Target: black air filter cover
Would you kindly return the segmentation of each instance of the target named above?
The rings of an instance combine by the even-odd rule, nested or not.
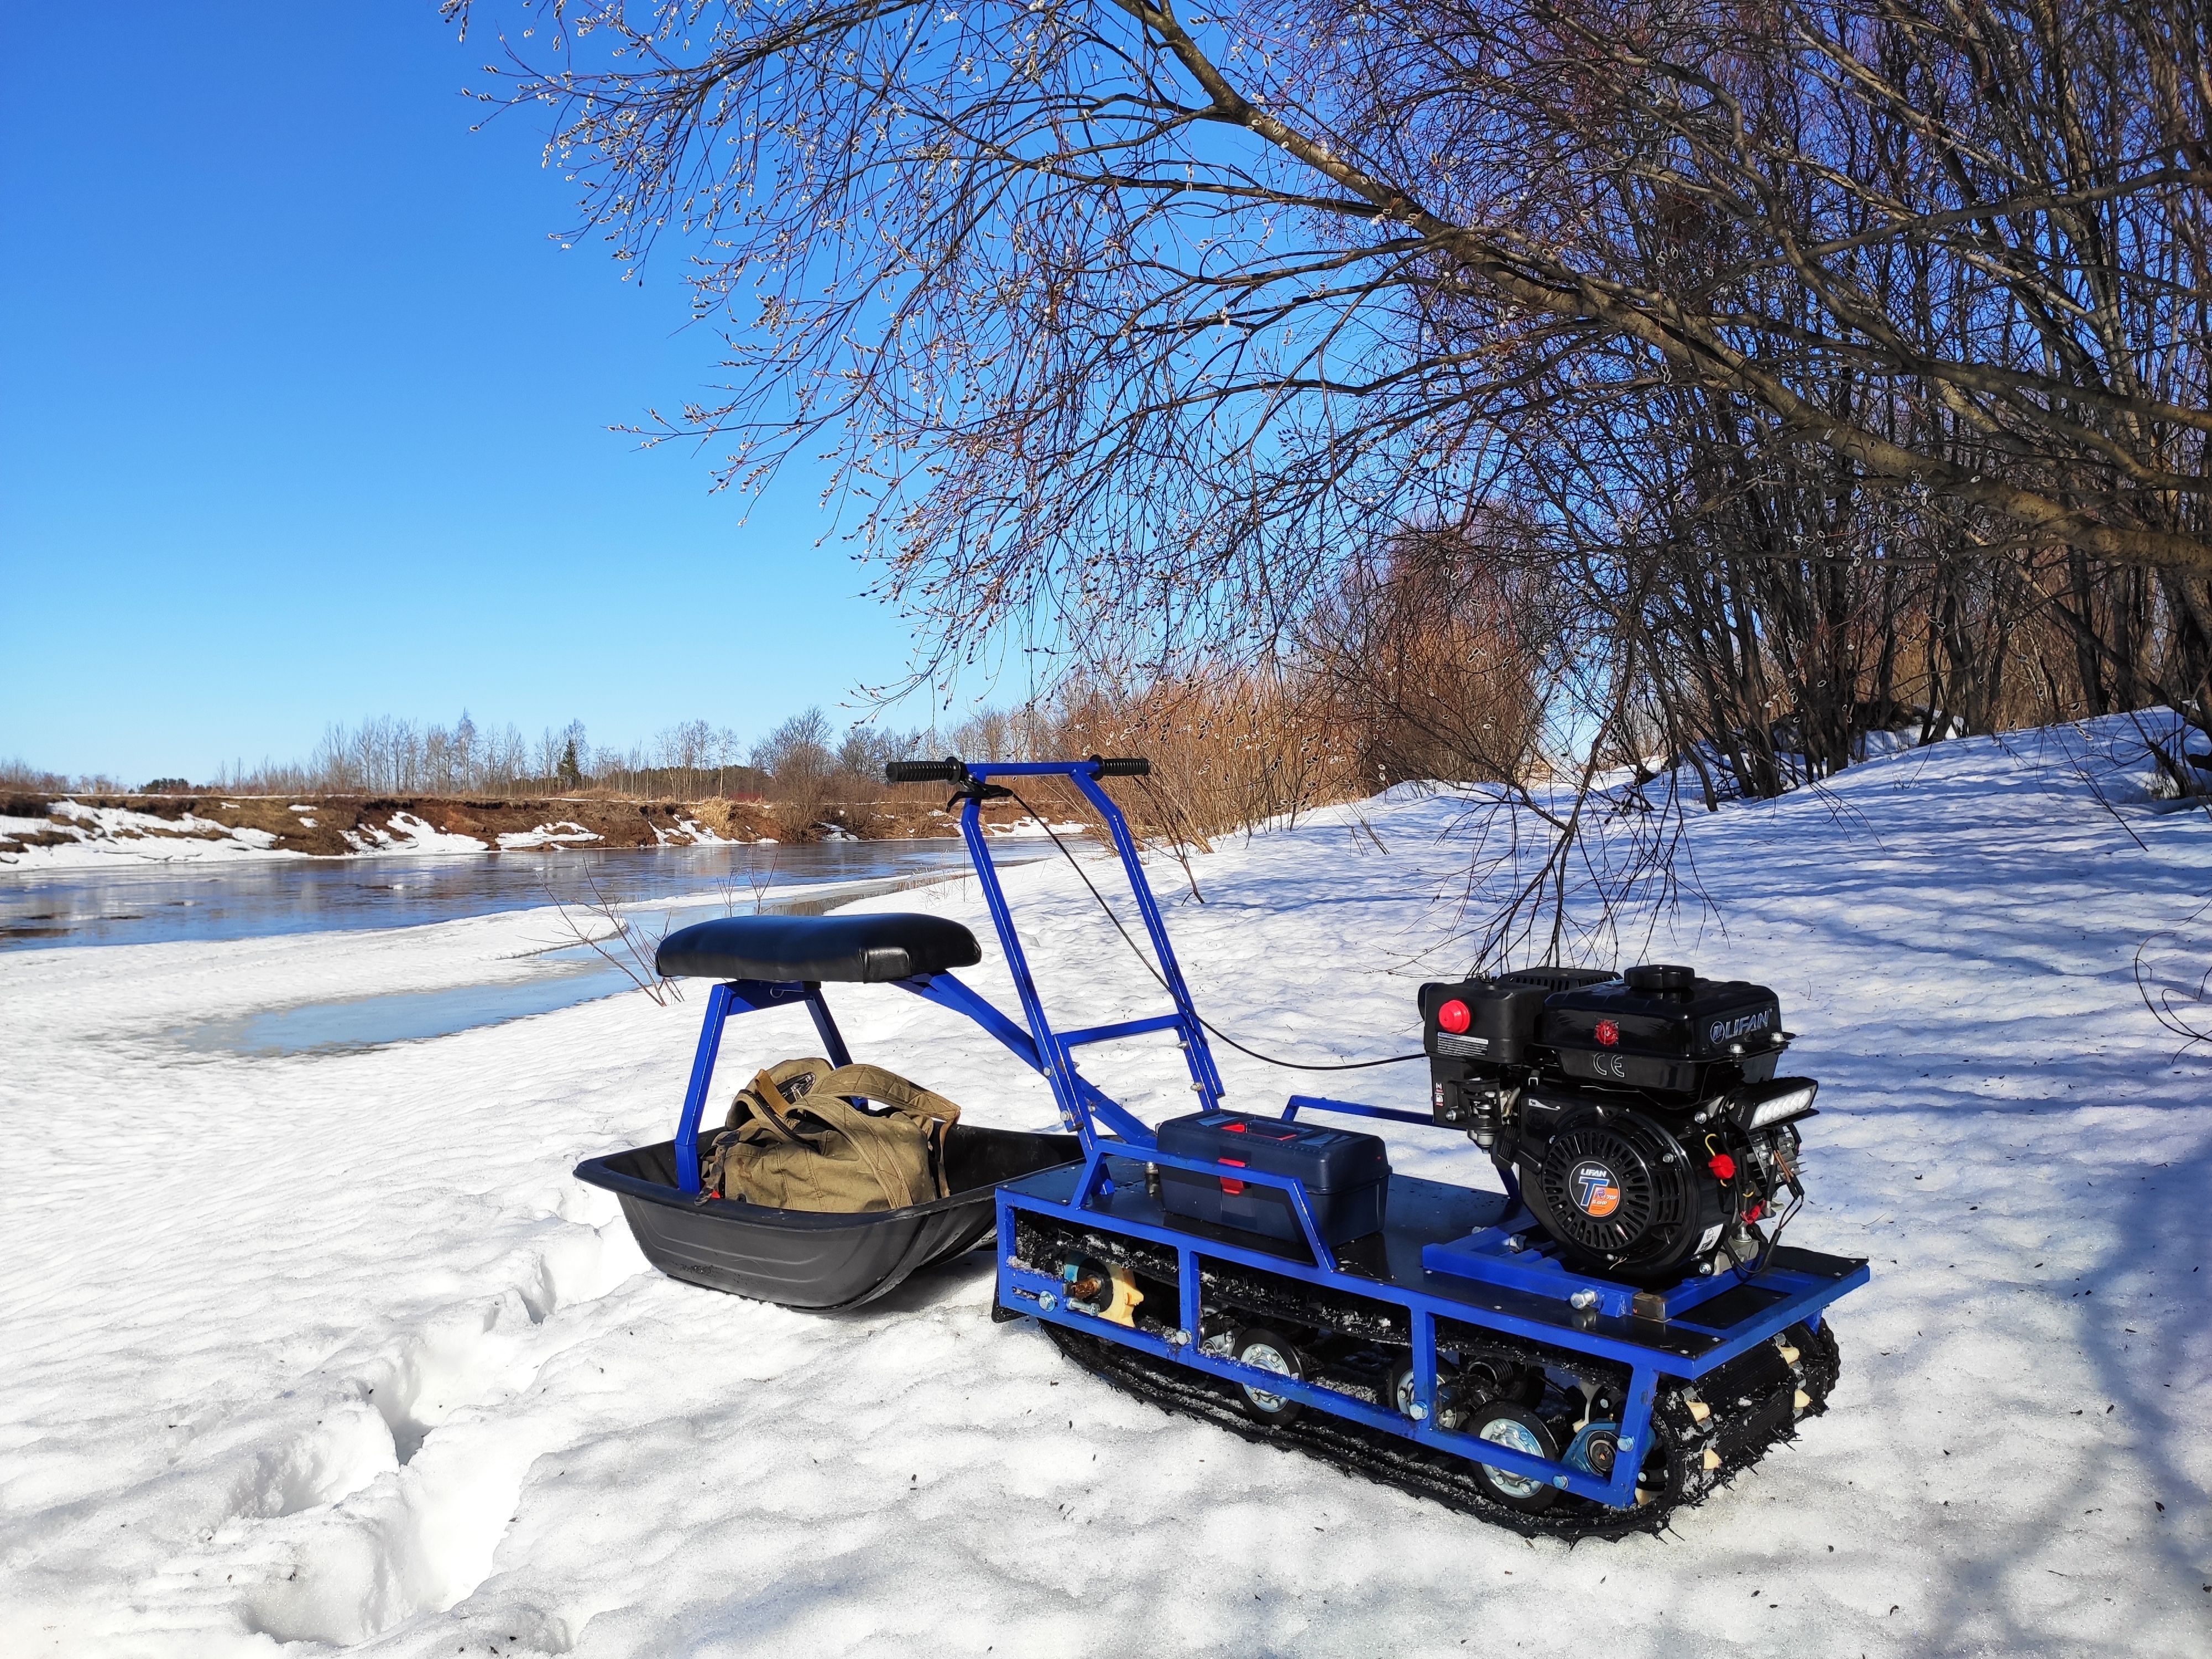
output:
[[[1743,981],[1717,981],[1697,977],[1689,969],[1669,964],[1646,964],[1607,982],[1557,992],[1546,1000],[1538,1039],[1557,1049],[1561,1069],[1567,1077],[1689,1096],[1703,1091],[1708,1070],[1716,1066],[1739,1067],[1748,1081],[1769,1078],[1784,1044],[1778,998],[1766,987]]]
[[[1425,1050],[1434,1059],[1453,1059],[1499,1066],[1520,1062],[1526,1045],[1534,1040],[1547,992],[1539,988],[1507,987],[1485,978],[1462,981],[1425,984],[1419,990],[1419,1005],[1423,1018]],[[1440,1011],[1454,1002],[1465,1007],[1468,1015],[1462,1030],[1449,1030],[1440,1020]]]

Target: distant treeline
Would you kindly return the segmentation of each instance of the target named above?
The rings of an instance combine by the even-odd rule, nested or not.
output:
[[[227,766],[210,779],[158,778],[142,784],[0,766],[0,784],[28,792],[437,796],[507,799],[600,795],[649,799],[764,799],[793,833],[833,818],[838,810],[885,799],[884,763],[921,754],[1004,759],[1136,753],[1155,763],[1152,778],[1121,791],[1139,822],[1154,830],[1199,839],[1364,794],[1405,778],[1504,777],[1524,764],[1535,740],[1534,686],[1502,644],[1492,600],[1425,592],[1418,604],[1346,602],[1334,635],[1271,665],[1117,680],[1097,672],[1075,678],[1050,697],[1015,710],[985,709],[953,726],[927,732],[836,726],[818,707],[796,714],[751,744],[705,719],[688,720],[627,750],[593,746],[581,721],[527,737],[515,726],[481,726],[465,713],[451,726],[386,716],[331,727],[305,761]],[[1042,787],[1023,792],[1055,819],[1085,816],[1073,792]]]
[[[1352,570],[1266,662],[1139,674],[1076,673],[1046,699],[926,732],[836,726],[818,707],[792,717],[753,744],[702,718],[684,721],[628,750],[593,746],[581,721],[526,737],[515,726],[480,726],[465,712],[453,726],[386,716],[331,728],[305,762],[228,767],[204,781],[73,778],[0,763],[0,786],[27,792],[528,797],[599,794],[651,800],[765,799],[795,828],[885,797],[884,763],[919,754],[1014,759],[1121,753],[1152,758],[1152,778],[1127,792],[1132,809],[1155,829],[1204,838],[1417,780],[1525,783],[1549,775],[1597,727],[1595,763],[1644,772],[1680,763],[1704,799],[1774,794],[1850,764],[1879,729],[1918,742],[2173,702],[2186,708],[2192,633],[2146,574],[2078,586],[2069,605],[2061,566],[2048,589],[1975,580],[1964,567],[1838,568],[1809,592],[1784,566],[1755,565],[1756,581],[1705,586],[1715,568],[1684,555],[1679,581],[1648,590],[1629,644],[1608,665],[1604,646],[1620,618],[1589,619],[1590,584],[1565,581],[1540,559],[1512,560],[1516,526],[1493,517],[1477,559],[1464,532],[1410,535]],[[1039,808],[1079,817],[1072,793],[1046,789]]]
[[[514,725],[481,726],[465,710],[453,726],[387,715],[365,719],[356,727],[333,723],[306,760],[228,764],[201,781],[165,776],[141,783],[107,775],[64,775],[14,762],[0,762],[0,787],[42,793],[401,795],[511,799],[596,793],[647,799],[773,798],[781,778],[788,788],[833,777],[845,783],[872,776],[879,793],[884,762],[916,753],[921,736],[855,726],[839,738],[827,717],[816,708],[784,722],[760,741],[749,744],[734,732],[700,718],[679,723],[629,749],[593,746],[580,720],[530,737]]]

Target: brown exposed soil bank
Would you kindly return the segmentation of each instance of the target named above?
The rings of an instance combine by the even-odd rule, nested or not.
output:
[[[825,808],[817,822],[794,823],[775,803],[759,800],[639,801],[578,796],[519,800],[446,798],[174,795],[57,796],[0,795],[0,854],[82,839],[100,809],[117,809],[148,822],[118,821],[100,831],[102,840],[229,839],[239,830],[271,849],[333,857],[402,848],[422,839],[424,831],[471,837],[491,849],[520,848],[636,848],[728,842],[807,842],[847,836],[872,841],[956,836],[956,822],[936,799],[918,797]],[[1011,824],[1025,816],[1008,803],[994,801],[984,808],[987,823]]]

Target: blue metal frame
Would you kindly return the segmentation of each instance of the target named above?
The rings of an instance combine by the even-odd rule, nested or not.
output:
[[[1218,1176],[1219,1164],[1160,1152],[1152,1129],[1080,1073],[1074,1048],[1170,1031],[1177,1036],[1201,1109],[1218,1109],[1224,1089],[1124,816],[1098,784],[1095,762],[969,763],[969,777],[1066,777],[1099,814],[1123,869],[1173,1012],[1059,1033],[1047,1015],[992,856],[976,793],[969,793],[959,823],[1022,1008],[1021,1025],[950,973],[896,980],[898,988],[973,1020],[1047,1079],[1064,1124],[1081,1138],[1085,1160],[1067,1192],[1048,1191],[1066,1176],[1029,1177],[998,1189],[999,1303],[1008,1309],[1078,1329],[1237,1383],[1251,1383],[1321,1410],[1613,1506],[1632,1505],[1643,1442],[1662,1376],[1696,1378],[1800,1322],[1816,1326],[1826,1305],[1869,1279],[1866,1263],[1836,1261],[1831,1273],[1771,1267],[1755,1277],[1723,1273],[1652,1293],[1573,1272],[1559,1261],[1508,1181],[1509,1210],[1502,1222],[1465,1238],[1424,1247],[1420,1287],[1343,1272],[1297,1178],[1239,1167],[1237,1180],[1283,1191],[1311,1262],[1097,1207],[1116,1190],[1111,1160]],[[1632,1379],[1618,1431],[1620,1455],[1611,1479],[1437,1425],[1437,1321],[1489,1328],[1628,1366]],[[1235,1264],[1397,1307],[1409,1327],[1416,1401],[1413,1417],[1321,1385],[1250,1368],[1201,1350],[1200,1260]],[[1178,1266],[1180,1326],[1166,1338],[1073,1311],[1059,1301],[1061,1281],[1010,1253],[1022,1210],[1146,1240],[1175,1253]],[[743,981],[713,987],[675,1142],[679,1187],[699,1191],[697,1138],[725,1023],[738,1013],[799,1003],[806,1006],[835,1064],[849,1059],[818,985]],[[1712,1342],[1693,1358],[1595,1328],[1596,1324],[1651,1312]],[[1694,1319],[1699,1305],[1747,1282],[1775,1297],[1757,1314],[1720,1328]],[[1314,1096],[1292,1095],[1280,1116],[1319,1110],[1434,1128],[1429,1115]],[[1575,1305],[1575,1317],[1539,1318],[1482,1298],[1500,1291]]]
[[[1060,1280],[1010,1254],[1001,1255],[998,1300],[1010,1309],[1151,1353],[1231,1382],[1249,1383],[1327,1412],[1610,1505],[1632,1506],[1642,1458],[1637,1455],[1662,1376],[1696,1379],[1800,1322],[1817,1323],[1821,1310],[1869,1278],[1863,1261],[1834,1276],[1771,1271],[1755,1282],[1779,1296],[1759,1313],[1716,1334],[1715,1345],[1692,1358],[1598,1331],[1501,1310],[1482,1301],[1483,1283],[1431,1273],[1422,1290],[1340,1272],[1293,1180],[1239,1168],[1237,1179],[1290,1188],[1314,1263],[1095,1209],[1105,1184],[1098,1173],[1107,1158],[1130,1155],[1100,1148],[1065,1199],[1024,1191],[1039,1179],[1002,1185],[999,1194],[998,1237],[1010,1243],[1016,1237],[1015,1213],[1023,1210],[1141,1239],[1175,1252],[1181,1297],[1180,1328],[1167,1340],[1071,1310],[1058,1301]],[[1530,1455],[1437,1425],[1437,1324],[1440,1319],[1491,1329],[1625,1365],[1631,1372],[1629,1395],[1618,1431],[1622,1455],[1610,1480],[1565,1463]],[[1246,1366],[1199,1348],[1200,1261],[1234,1264],[1400,1308],[1409,1325],[1418,1415],[1412,1418],[1326,1387]],[[1146,1164],[1218,1173],[1218,1166],[1154,1152],[1139,1154]]]

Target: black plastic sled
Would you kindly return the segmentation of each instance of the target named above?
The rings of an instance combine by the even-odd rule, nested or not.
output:
[[[829,1310],[857,1307],[884,1295],[923,1268],[966,1252],[994,1233],[996,1183],[1081,1159],[1082,1147],[1077,1136],[998,1130],[958,1122],[947,1131],[945,1151],[950,1196],[895,1210],[844,1214],[779,1210],[685,1193],[678,1187],[675,1142],[662,1142],[585,1161],[575,1168],[577,1178],[617,1194],[632,1233],[651,1264],[672,1278],[727,1292],[801,1309]]]
[[[901,1209],[843,1213],[782,1210],[715,1198],[702,1189],[698,1160],[701,1125],[724,1027],[732,1016],[756,1010],[802,1004],[811,1015],[826,1056],[837,1066],[852,1060],[820,991],[823,981],[907,985],[980,960],[981,950],[967,928],[943,918],[910,914],[853,916],[761,916],[719,919],[679,931],[662,943],[656,964],[665,976],[714,978],[682,1116],[674,1139],[588,1159],[574,1168],[579,1180],[616,1194],[638,1246],[656,1268],[682,1281],[796,1308],[830,1310],[856,1307],[886,1294],[916,1272],[975,1248],[995,1231],[997,1184],[1082,1159],[1079,1136],[994,1129],[963,1122],[950,1126],[944,1147],[948,1196]]]

